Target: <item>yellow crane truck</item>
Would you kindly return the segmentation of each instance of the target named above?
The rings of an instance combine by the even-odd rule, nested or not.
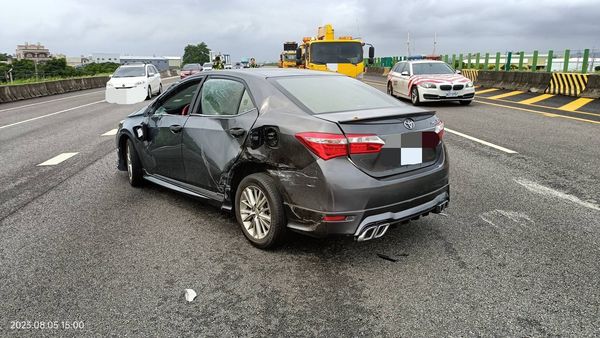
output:
[[[333,28],[330,23],[318,28],[318,33],[317,37],[304,37],[303,42],[296,50],[296,61],[298,67],[315,70],[338,72],[354,78],[361,78],[364,72],[363,49],[364,43],[359,39],[348,36],[335,37]],[[374,47],[368,43],[369,47],[369,53],[368,64],[373,63],[374,53]]]
[[[280,55],[279,68],[297,68],[296,55],[296,49],[298,48],[298,44],[295,42],[285,42],[283,46],[283,51]]]

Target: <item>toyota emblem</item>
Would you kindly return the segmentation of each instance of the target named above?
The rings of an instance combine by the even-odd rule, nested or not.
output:
[[[414,128],[415,124],[414,120],[407,118],[404,122],[403,124],[407,129],[412,130]]]

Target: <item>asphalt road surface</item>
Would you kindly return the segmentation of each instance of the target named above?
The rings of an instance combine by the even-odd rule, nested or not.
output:
[[[116,171],[113,129],[127,114],[144,105],[122,106],[105,103],[102,89],[0,105],[0,335],[21,332],[65,335],[196,336],[372,336],[600,336],[600,126],[593,115],[584,116],[587,121],[554,116],[560,111],[534,112],[497,104],[483,98],[466,107],[451,103],[429,105],[447,124],[445,139],[451,162],[451,205],[443,214],[430,216],[393,228],[381,239],[358,243],[349,238],[312,239],[294,234],[287,245],[271,253],[255,249],[247,242],[231,216],[192,198],[149,184],[139,190],[129,186],[125,173]],[[59,329],[13,329],[17,322],[59,322]],[[192,303],[184,300],[184,289],[194,289],[198,295]],[[63,328],[62,322],[83,322],[84,328]],[[379,77],[367,82],[383,91]]]

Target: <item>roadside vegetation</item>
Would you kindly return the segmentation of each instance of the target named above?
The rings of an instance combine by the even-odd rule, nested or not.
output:
[[[188,44],[184,49],[184,54],[182,58],[182,65],[193,63],[203,64],[210,61],[210,51],[206,43],[202,42],[196,45]]]
[[[0,63],[0,84],[14,84],[33,83],[73,78],[112,74],[120,65],[116,63],[91,63],[77,67],[68,66],[64,58],[54,58],[45,62],[41,62],[36,65],[32,60],[15,60],[10,64],[4,63]],[[12,83],[10,83],[10,77],[9,72],[12,68]],[[0,61],[2,61],[4,55],[0,54]]]

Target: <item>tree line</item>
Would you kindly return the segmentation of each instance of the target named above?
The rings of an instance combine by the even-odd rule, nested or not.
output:
[[[113,73],[120,65],[116,63],[90,63],[77,67],[68,66],[65,58],[53,58],[47,61],[35,63],[31,60],[13,60],[11,64],[0,63],[0,82],[8,82],[10,78],[9,72],[12,68],[11,74],[13,80],[24,80],[38,78],[40,79],[52,77],[64,78],[96,75],[101,74]],[[0,53],[0,62],[2,57]]]

